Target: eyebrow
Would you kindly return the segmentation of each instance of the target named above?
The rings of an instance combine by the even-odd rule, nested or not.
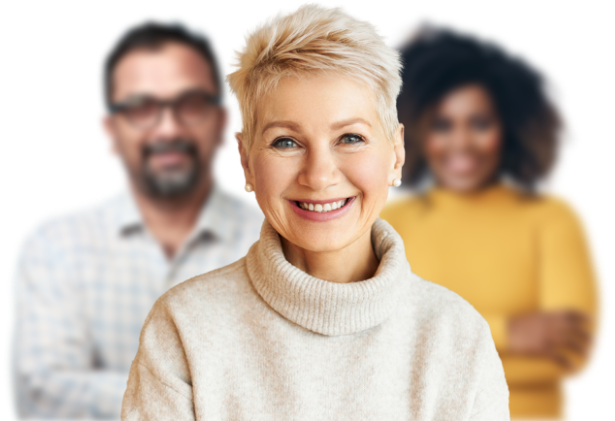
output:
[[[362,118],[358,117],[359,118],[353,118],[337,122],[331,125],[331,129],[336,130],[344,127],[347,126],[359,123],[367,126],[371,128],[372,127],[370,123],[366,120]]]
[[[290,121],[275,121],[268,123],[263,129],[262,134],[263,134],[268,130],[275,127],[278,127],[290,129],[297,132],[300,131],[300,125],[294,122]]]
[[[263,129],[262,134],[263,134],[268,130],[275,127],[287,128],[297,132],[301,131],[300,130],[300,125],[294,122],[290,121],[275,121],[267,124]],[[365,119],[359,117],[340,121],[332,124],[331,127],[332,130],[337,130],[344,127],[358,123],[363,124],[371,128],[371,124]]]
[[[197,87],[193,88],[188,88],[180,91],[174,95],[170,97],[163,96],[161,97],[151,93],[147,92],[135,92],[128,95],[123,98],[116,103],[124,103],[132,101],[136,101],[144,99],[152,99],[160,101],[171,100],[178,99],[178,98],[192,94],[202,94],[214,99],[218,98],[218,96],[212,93],[207,90]]]

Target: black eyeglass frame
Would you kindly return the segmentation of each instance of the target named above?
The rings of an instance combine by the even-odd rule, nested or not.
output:
[[[199,95],[206,99],[213,106],[219,107],[222,103],[221,96],[217,95],[213,95],[207,92],[200,90],[188,90],[169,100],[161,100],[149,95],[141,95],[133,97],[125,101],[116,103],[109,104],[108,108],[108,112],[113,115],[120,114],[130,110],[134,106],[134,102],[139,101],[153,101],[157,107],[156,117],[152,119],[151,123],[143,126],[136,124],[127,117],[126,118],[131,124],[143,129],[154,127],[160,120],[163,110],[168,107],[171,109],[174,117],[178,119],[182,124],[186,124],[177,111],[178,104],[187,97],[193,95]]]

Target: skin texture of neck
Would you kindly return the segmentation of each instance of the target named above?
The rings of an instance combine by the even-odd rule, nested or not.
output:
[[[348,246],[340,250],[315,252],[301,248],[281,237],[283,250],[286,258],[292,265],[317,278],[336,283],[347,283],[361,281],[371,278],[377,270],[379,263],[374,252],[371,242],[371,231],[367,231],[364,235]]]
[[[163,249],[168,260],[172,259],[193,230],[199,216],[202,207],[211,190],[213,180],[211,175],[207,175],[195,190],[188,195],[170,198],[158,198],[150,196],[142,192],[131,183],[131,188],[144,221],[147,228]]]
[[[502,181],[498,172],[496,172],[478,184],[467,188],[458,188],[455,186],[450,186],[440,180],[436,180],[436,186],[441,189],[448,190],[461,195],[472,195],[480,193],[498,184]]]

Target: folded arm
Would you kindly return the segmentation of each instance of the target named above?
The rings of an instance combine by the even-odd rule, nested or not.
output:
[[[587,246],[580,223],[572,211],[562,203],[554,202],[548,218],[537,229],[539,307],[535,312],[510,317],[497,314],[484,314],[490,325],[496,346],[501,355],[509,384],[529,384],[553,382],[573,371],[579,370],[587,360],[587,348],[595,330],[596,312],[596,283]]]
[[[19,264],[16,289],[17,297],[17,311],[14,350],[14,379],[19,414],[24,417],[118,417],[128,373],[101,371],[94,368],[93,351],[81,293],[74,267],[70,261],[70,256],[51,239],[40,234],[29,242]]]
[[[588,247],[581,225],[576,216],[567,206],[560,204],[558,213],[552,216],[550,223],[546,225],[540,237],[541,263],[540,272],[540,310],[563,315],[552,325],[554,329],[561,330],[565,328],[571,333],[570,346],[566,345],[569,351],[575,351],[574,342],[585,341],[593,336],[596,330],[597,308],[597,293],[596,282]],[[569,362],[571,370],[578,370],[587,360],[587,354],[583,352],[574,352]],[[582,327],[584,334],[581,336],[579,327]],[[566,326],[561,323],[562,319],[567,321]],[[574,313],[578,314],[582,317],[574,317]]]

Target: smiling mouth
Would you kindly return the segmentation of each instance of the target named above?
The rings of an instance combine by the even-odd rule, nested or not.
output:
[[[445,160],[445,165],[447,169],[451,171],[456,173],[465,174],[470,172],[475,171],[479,164],[478,160],[474,157],[466,155],[461,155],[455,156],[455,155]]]
[[[347,198],[339,200],[323,203],[316,203],[308,202],[294,201],[297,206],[302,209],[308,211],[320,213],[324,213],[340,209],[346,205],[352,198]]]

